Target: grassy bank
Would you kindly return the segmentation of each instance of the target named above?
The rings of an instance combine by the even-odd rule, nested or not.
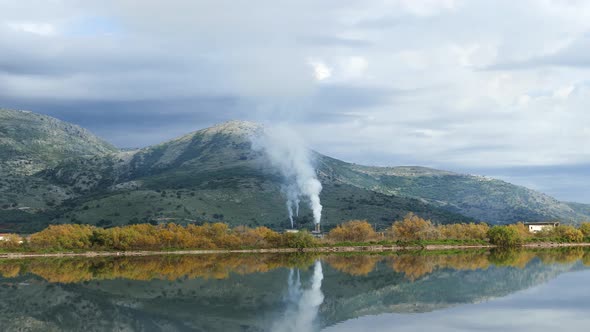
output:
[[[498,246],[490,244],[429,244],[425,243],[408,245],[403,245],[393,244],[387,245],[372,243],[351,245],[324,246],[304,248],[276,248],[254,249],[216,249],[212,250],[200,249],[139,250],[123,251],[91,250],[55,251],[28,251],[24,250],[14,251],[0,251],[0,259],[36,257],[98,257],[121,256],[145,256],[168,255],[192,255],[225,254],[270,253],[346,253],[350,254],[367,253],[415,252],[433,252],[458,253],[480,249],[488,249],[499,248]],[[539,242],[524,244],[518,248],[537,249],[590,247],[590,242],[576,243]]]

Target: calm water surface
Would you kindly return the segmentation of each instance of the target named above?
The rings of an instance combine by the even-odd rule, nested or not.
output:
[[[578,249],[556,251],[468,252],[457,254],[423,253],[380,255],[224,255],[136,257],[0,260],[0,331],[320,331],[585,331],[590,325],[590,269],[590,252]]]

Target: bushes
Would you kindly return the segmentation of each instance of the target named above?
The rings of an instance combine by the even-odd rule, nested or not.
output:
[[[465,224],[466,223],[443,225],[433,225],[431,222],[409,212],[403,220],[394,223],[387,233],[390,238],[396,241],[402,241],[406,242],[411,241],[436,240],[486,240],[489,227],[485,223],[473,224],[475,223]]]
[[[572,226],[566,225],[568,226],[558,226],[553,229],[553,234],[554,232],[555,236],[561,239],[565,242],[582,242],[584,238],[584,235],[582,231]]]
[[[440,238],[440,231],[428,220],[423,219],[412,213],[408,213],[402,221],[394,223],[388,232],[389,234],[394,240],[403,241],[432,240]]]
[[[467,224],[453,224],[438,226],[440,234],[441,239],[450,240],[485,240],[487,237],[487,233],[489,229],[488,225],[484,223],[474,224],[473,223]]]
[[[515,230],[523,240],[530,238],[534,235],[530,232],[528,228],[524,223],[520,222],[519,223],[513,224],[506,226]]]
[[[329,240],[340,242],[364,242],[373,240],[377,239],[377,233],[374,231],[372,226],[366,221],[353,220],[337,226],[330,231],[327,236]]]
[[[318,242],[311,234],[306,231],[301,231],[294,233],[285,233],[281,235],[278,239],[279,241],[277,247],[294,248],[304,248],[313,247],[317,246]]]
[[[28,243],[21,244],[21,238],[15,235],[9,235],[5,241],[0,241],[0,248],[12,249],[57,250],[155,250],[178,249],[241,249],[264,248],[302,248],[318,246],[321,242],[307,232],[289,233],[280,234],[265,227],[251,228],[240,226],[232,229],[227,224],[221,223],[182,226],[170,223],[166,225],[134,224],[106,229],[88,225],[67,224],[63,225],[53,225],[42,231],[30,236]],[[327,244],[352,245],[372,241],[381,244],[390,244],[396,240],[401,246],[413,242],[420,245],[429,240],[431,244],[482,244],[489,243],[503,247],[511,247],[520,245],[526,241],[581,242],[590,231],[590,223],[583,223],[578,230],[572,226],[561,226],[544,229],[540,232],[530,233],[523,223],[489,228],[486,224],[466,224],[434,225],[430,221],[410,213],[402,221],[396,222],[384,233],[377,233],[367,221],[354,220],[342,224],[331,230],[327,235]]]
[[[538,232],[534,233],[534,240],[539,241],[566,242],[583,242],[585,235],[584,237],[585,226],[582,224],[579,229],[569,225],[561,225],[556,227],[546,228]]]
[[[221,223],[205,224],[201,226],[189,225],[185,227],[171,223],[166,225],[136,224],[106,229],[87,225],[53,225],[42,231],[31,235],[30,240],[25,249],[44,250],[152,250],[179,249],[229,249],[252,248],[277,248],[281,247],[298,248],[317,246],[317,240],[310,234],[306,232],[280,234],[265,227],[251,228],[240,226],[232,229],[226,224]],[[0,241],[0,246],[8,248],[12,241]]]
[[[495,245],[502,247],[512,247],[521,245],[523,243],[523,239],[521,235],[516,227],[504,226],[495,226],[490,228],[487,234],[490,242]]]
[[[90,239],[95,228],[95,227],[87,225],[68,224],[66,225],[51,225],[43,231],[31,235],[29,242],[31,247],[43,249],[88,249],[91,247],[91,243]]]
[[[579,229],[582,233],[584,237],[590,237],[590,222],[584,222],[580,224]]]
[[[239,226],[234,229],[234,233],[241,239],[242,245],[246,247],[265,248],[270,248],[275,244],[279,242],[280,235],[266,227],[251,228],[243,226]]]
[[[8,234],[3,236],[3,240],[0,240],[0,249],[16,249],[22,246],[23,240],[21,237],[15,234]]]

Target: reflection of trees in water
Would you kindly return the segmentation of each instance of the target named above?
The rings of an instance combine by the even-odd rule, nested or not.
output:
[[[102,280],[120,278],[134,280],[168,279],[173,280],[180,278],[203,278],[224,279],[229,277],[230,273],[245,274],[266,272],[280,267],[307,268],[320,256],[316,254],[271,254],[245,255],[226,254],[222,255],[204,255],[186,256],[182,255],[131,257],[68,258],[0,260],[0,277],[11,278],[30,273],[37,275],[51,282],[72,283],[93,280]],[[530,261],[538,257],[544,264],[571,263],[581,260],[585,265],[590,265],[590,250],[578,247],[549,250],[494,250],[488,253],[479,251],[444,254],[432,252],[401,253],[384,256],[363,254],[353,255],[342,255],[334,254],[320,257],[323,261],[338,271],[355,276],[365,276],[374,270],[379,262],[384,262],[396,272],[403,273],[406,278],[412,281],[441,269],[467,270],[486,269],[491,265],[521,268],[525,268]]]
[[[300,255],[222,255],[172,256],[118,257],[83,258],[40,259],[6,260],[0,262],[0,275],[7,277],[14,277],[28,273],[37,275],[51,282],[69,283],[93,280],[100,280],[120,278],[135,280],[141,280],[164,279],[173,280],[181,278],[205,278],[224,279],[229,277],[230,273],[243,274],[266,272],[276,268],[285,267],[307,267],[313,263],[315,255]]]
[[[11,278],[16,277],[20,275],[21,268],[19,264],[0,264],[0,276],[2,276],[6,278]]]
[[[373,255],[359,255],[349,256],[331,255],[322,258],[327,263],[333,268],[341,272],[349,274],[355,276],[361,276],[366,275],[373,271],[376,265],[379,261],[383,260],[383,256]]]
[[[486,253],[469,253],[467,254],[435,255],[403,255],[391,259],[391,265],[394,271],[402,273],[410,280],[415,280],[438,269],[451,268],[457,270],[466,270],[487,269],[490,264]]]
[[[514,267],[522,269],[526,267],[526,265],[534,258],[538,255],[533,251],[526,251],[510,249],[503,249],[501,250],[495,250],[491,251],[489,258],[490,263],[496,266],[501,266]]]
[[[551,254],[545,253],[540,251],[538,255],[542,262],[547,264],[560,263],[573,263],[584,258],[584,256],[589,256],[590,252],[586,251],[585,253],[584,249],[579,247],[575,248],[570,248],[567,250],[558,250]]]
[[[525,250],[496,250],[489,252],[483,252],[479,251],[444,254],[430,252],[410,253],[405,253],[388,256],[374,255],[354,255],[350,256],[338,255],[327,256],[322,259],[337,271],[357,276],[366,275],[373,271],[378,263],[384,261],[396,272],[403,273],[406,278],[413,281],[421,277],[432,273],[439,269],[469,270],[486,269],[491,265],[498,266],[513,267],[522,269],[526,267],[529,262],[535,258],[539,258],[544,264],[560,264],[571,263],[581,260],[585,265],[590,265],[590,251],[579,247],[553,250],[539,250],[535,251]]]

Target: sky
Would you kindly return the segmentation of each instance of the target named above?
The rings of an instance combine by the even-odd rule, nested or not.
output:
[[[59,0],[20,1],[0,0],[0,107],[31,110],[78,124],[120,147],[142,147],[231,119],[287,124],[303,134],[309,146],[325,154],[351,162],[374,165],[420,165],[500,178],[551,194],[559,199],[590,203],[590,144],[590,114],[587,109],[590,92],[590,1],[578,0],[483,1],[471,0],[256,0],[81,1]]]

